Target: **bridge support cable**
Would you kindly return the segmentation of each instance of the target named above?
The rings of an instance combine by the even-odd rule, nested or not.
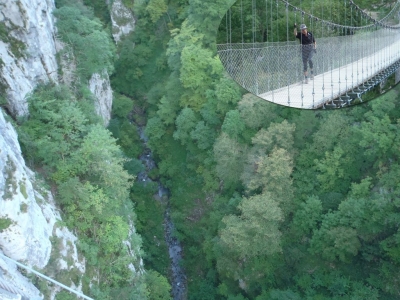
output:
[[[54,284],[59,286],[64,289],[76,295],[81,298],[89,300],[94,300],[94,299],[87,296],[82,293],[75,290],[51,278],[45,275],[41,274],[41,273],[10,258],[0,253],[0,257],[5,259],[14,263],[18,266],[28,271],[33,273],[38,276]]]

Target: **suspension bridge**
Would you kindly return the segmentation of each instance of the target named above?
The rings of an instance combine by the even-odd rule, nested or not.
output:
[[[273,6],[266,3],[264,16],[266,20],[263,25],[257,18],[256,0],[251,0],[251,12],[252,24],[250,42],[245,42],[245,36],[243,9],[243,0],[239,0],[227,13],[225,19],[226,42],[217,44],[218,55],[229,75],[245,89],[261,98],[271,102],[291,107],[308,109],[345,107],[351,105],[355,99],[362,102],[362,95],[387,79],[400,69],[400,30],[399,21],[400,1],[395,2],[389,13],[382,18],[374,19],[352,1],[348,1],[343,9],[347,16],[345,24],[338,24],[315,14],[307,12],[283,0],[272,0]],[[297,21],[297,14],[301,23],[309,23],[316,40],[316,52],[312,57],[314,78],[306,83],[304,79],[301,46],[293,33],[293,23]],[[286,41],[260,40],[256,36],[261,26],[265,26],[264,32],[272,36],[275,17],[275,10],[286,17]],[[236,32],[232,28],[232,24],[236,24]],[[236,9],[236,13],[231,11]]]

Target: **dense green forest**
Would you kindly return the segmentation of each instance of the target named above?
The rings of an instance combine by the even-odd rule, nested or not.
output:
[[[163,207],[151,198],[157,186],[139,184],[133,177],[144,168],[137,159],[142,150],[136,127],[143,126],[158,167],[150,175],[169,189],[172,218],[176,227],[175,234],[184,246],[184,266],[187,276],[188,300],[225,299],[233,300],[330,299],[398,299],[400,292],[400,197],[400,166],[399,162],[400,132],[400,90],[399,86],[370,102],[347,109],[314,111],[293,109],[275,105],[248,94],[226,75],[216,53],[218,29],[225,12],[235,1],[217,0],[160,0],[124,1],[137,18],[135,31],[115,47],[110,38],[110,18],[103,1],[85,0],[83,5],[77,0],[56,0],[59,33],[78,54],[81,82],[86,81],[91,73],[105,67],[112,73],[112,86],[115,92],[112,118],[108,130],[102,128],[92,112],[91,99],[86,89],[79,85],[73,91],[63,87],[39,87],[30,100],[30,119],[21,121],[20,134],[22,145],[33,164],[43,167],[45,175],[57,188],[67,224],[78,230],[81,241],[80,249],[87,258],[88,265],[102,274],[97,286],[84,290],[97,299],[168,299],[168,252],[164,242],[156,246],[154,238],[163,241]],[[145,279],[131,278],[127,266],[129,258],[118,243],[127,236],[129,222],[134,222],[139,234],[132,237],[134,243],[142,245],[146,274]],[[135,212],[135,220],[128,219],[127,210]],[[303,0],[304,8],[311,7],[312,1]]]

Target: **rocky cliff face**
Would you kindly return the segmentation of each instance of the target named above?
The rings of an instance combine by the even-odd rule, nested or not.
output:
[[[102,74],[93,74],[88,84],[90,90],[95,97],[95,106],[97,114],[102,117],[105,127],[109,123],[113,97],[112,91],[108,74],[105,70]],[[133,13],[126,7],[124,5],[121,0],[114,0],[111,5],[110,12],[112,24],[112,33],[115,43],[119,43],[123,37],[131,33],[135,28],[135,19]],[[69,68],[75,65],[70,63],[71,59],[69,59],[69,63],[61,63]],[[71,72],[62,72],[66,74],[71,74]]]
[[[52,81],[57,82],[57,67],[55,41],[54,35],[55,31],[54,20],[52,13],[54,6],[54,0],[20,0],[16,1],[8,0],[0,0],[0,92],[7,101],[12,114],[17,115],[22,115],[27,114],[28,110],[26,99],[26,95],[38,84],[42,82]]]
[[[3,225],[0,234],[0,246],[4,253],[15,260],[25,261],[30,265],[42,268],[46,265],[50,257],[51,245],[49,238],[53,235],[53,230],[55,222],[60,219],[49,192],[41,188],[32,171],[26,167],[19,145],[17,135],[11,124],[4,119],[3,112],[0,112],[0,217]],[[57,82],[57,69],[54,19],[52,13],[55,7],[53,0],[20,0],[16,1],[0,0],[0,32],[1,36],[0,47],[0,69],[1,96],[7,100],[10,112],[15,116],[27,114],[28,110],[26,95],[32,91],[34,87],[41,83],[50,81]]]
[[[4,254],[16,260],[27,261],[34,266],[42,268],[46,265],[49,259],[51,250],[51,244],[49,238],[52,234],[52,229],[56,220],[54,211],[49,207],[47,199],[34,188],[35,181],[33,174],[25,165],[18,142],[16,133],[11,124],[4,120],[3,114],[0,114],[0,130],[1,134],[0,139],[0,195],[2,199],[0,202],[0,219],[3,220],[3,225],[9,223],[9,226],[4,225],[0,234],[0,244]]]
[[[63,270],[77,269],[78,273],[85,273],[84,260],[79,257],[75,244],[77,239],[66,227],[60,226],[61,218],[48,189],[26,165],[21,153],[17,135],[11,123],[6,120],[4,112],[0,107],[0,253],[31,266],[41,269],[45,267],[49,268],[49,260],[52,269]],[[7,108],[14,117],[28,114],[28,104],[25,98],[39,83],[49,82],[71,84],[74,80],[74,59],[70,53],[59,61],[64,72],[58,72],[56,53],[64,47],[56,38],[55,21],[52,14],[55,7],[54,0],[0,0],[0,104]],[[5,299],[2,293],[7,286],[19,292],[20,295],[34,299],[44,297],[18,270],[14,264],[0,258],[0,299]],[[110,118],[112,99],[112,92],[107,74],[94,74],[88,85],[95,97],[96,110],[103,118],[105,126]],[[56,288],[45,298],[54,299]],[[63,74],[63,78],[58,78],[58,73]]]
[[[28,108],[26,97],[38,84],[48,82],[61,82],[68,85],[73,82],[76,68],[75,61],[72,53],[65,52],[61,58],[62,78],[58,79],[58,68],[56,56],[57,52],[66,46],[56,40],[56,33],[55,20],[52,13],[55,8],[54,0],[0,0],[0,95],[7,101],[9,110],[13,116],[20,116],[28,114]],[[96,110],[103,119],[106,126],[111,115],[112,92],[109,80],[108,74],[95,74],[88,84],[91,90],[95,92],[95,100]]]
[[[114,0],[112,3],[111,10],[112,32],[115,43],[119,43],[122,37],[127,35],[133,31],[135,27],[135,20],[133,15],[131,11],[126,7],[124,5],[121,0]]]
[[[4,300],[13,299],[21,299],[21,296],[31,300],[42,299],[40,291],[31,283],[18,271],[17,266],[13,263],[7,260],[0,257],[0,299]],[[1,250],[0,254],[2,254]]]
[[[85,270],[84,265],[78,258],[75,242],[77,239],[67,228],[58,226],[57,222],[61,221],[61,217],[54,203],[50,192],[43,188],[43,183],[36,179],[34,174],[25,164],[18,141],[16,132],[11,124],[5,120],[3,113],[0,109],[0,242],[0,248],[5,255],[15,260],[23,262],[27,265],[43,269],[48,263],[53,254],[53,265],[60,269],[67,269],[76,268],[83,274]],[[0,276],[0,280],[7,281],[13,286],[24,287],[26,281],[11,263],[0,260],[0,268],[4,276]],[[52,253],[52,246],[51,239],[57,239],[60,246],[59,253]],[[26,293],[31,296],[40,294],[34,287],[28,284]],[[68,251],[61,251],[67,248],[72,248]],[[65,262],[70,260],[70,266]],[[3,268],[11,265],[10,269]]]
[[[101,116],[103,120],[104,126],[107,126],[109,122],[112,105],[113,96],[111,87],[109,77],[105,70],[102,75],[98,74],[93,74],[89,82],[89,88],[95,97],[95,105],[96,113]]]
[[[109,76],[106,70],[101,74],[94,73],[88,83],[88,87],[94,97],[94,102],[96,113],[102,117],[104,126],[107,126],[111,117],[111,112],[113,97],[113,92],[110,83]],[[69,86],[77,85],[79,79],[78,78],[76,72],[77,67],[75,58],[71,50],[61,41],[57,40],[56,44],[57,50],[60,55],[60,67],[62,70],[59,82]]]
[[[12,258],[25,260],[32,265],[42,267],[47,263],[51,249],[49,237],[51,230],[50,226],[54,224],[48,224],[44,215],[40,213],[40,207],[36,202],[32,184],[29,175],[33,175],[25,167],[21,154],[15,131],[10,123],[5,121],[2,111],[0,109],[0,248],[4,254]],[[40,292],[21,275],[14,264],[5,260],[0,257],[0,293],[0,299],[3,293],[17,291],[19,295],[26,296],[39,296]],[[38,227],[44,224],[44,228]],[[35,225],[37,220],[39,226]]]

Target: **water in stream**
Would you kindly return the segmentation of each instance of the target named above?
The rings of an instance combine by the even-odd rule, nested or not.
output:
[[[173,235],[174,229],[174,225],[170,217],[170,209],[168,191],[159,181],[158,184],[158,191],[153,200],[159,199],[164,203],[166,208],[164,214],[164,236],[168,249],[170,261],[170,272],[169,281],[172,287],[172,295],[174,300],[183,300],[187,299],[187,293],[186,278],[184,270],[181,265],[182,257],[182,247],[178,239]],[[145,167],[145,171],[138,173],[137,180],[145,183],[153,181],[148,176],[148,174],[156,165],[152,157],[151,151],[147,147],[147,139],[144,133],[144,129],[140,127],[139,130],[140,137],[145,147],[144,153],[140,156],[140,160]]]

